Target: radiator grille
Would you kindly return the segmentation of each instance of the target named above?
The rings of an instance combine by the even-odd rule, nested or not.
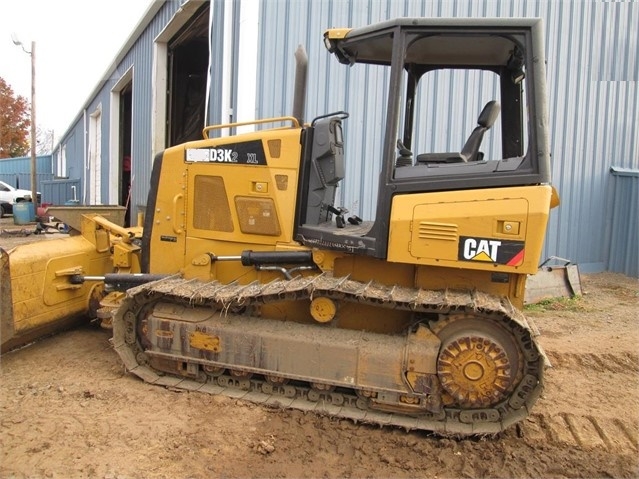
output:
[[[233,232],[234,229],[223,178],[218,176],[211,176],[197,175],[195,178],[193,208],[193,226],[198,229],[210,230],[224,232]]]

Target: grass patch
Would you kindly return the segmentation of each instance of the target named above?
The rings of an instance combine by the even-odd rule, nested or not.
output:
[[[576,295],[571,298],[563,297],[545,299],[533,304],[525,305],[524,310],[530,312],[562,311],[573,311],[575,312],[586,311],[582,303],[582,295]]]

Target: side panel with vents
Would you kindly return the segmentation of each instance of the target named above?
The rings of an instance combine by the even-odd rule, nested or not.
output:
[[[249,133],[232,137],[213,138],[188,144],[183,152],[187,170],[188,184],[185,195],[188,213],[186,217],[187,243],[186,258],[195,257],[197,264],[203,251],[221,254],[220,243],[205,243],[209,241],[222,242],[229,251],[224,254],[237,254],[245,249],[258,249],[260,245],[288,244],[292,243],[294,218],[301,153],[300,128],[280,128]]]
[[[551,193],[550,186],[524,187],[427,193],[412,195],[396,195],[393,200],[389,239],[388,260],[415,264],[519,273],[534,273],[537,269],[547,222]]]

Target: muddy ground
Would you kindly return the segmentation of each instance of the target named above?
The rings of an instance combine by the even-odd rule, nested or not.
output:
[[[110,333],[89,324],[45,339],[20,350],[3,355],[0,362],[0,477],[97,478],[321,477],[528,478],[639,478],[638,440],[639,428],[639,286],[637,280],[616,274],[604,273],[581,276],[585,294],[577,300],[554,302],[525,311],[541,331],[540,341],[554,366],[546,371],[546,389],[529,418],[499,436],[459,440],[393,428],[382,428],[295,411],[273,409],[239,400],[148,385],[125,371],[110,343]],[[0,246],[9,247],[20,240],[0,236]],[[29,240],[44,241],[56,235],[47,235]]]

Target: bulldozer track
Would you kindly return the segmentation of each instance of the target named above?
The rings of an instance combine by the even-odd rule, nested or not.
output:
[[[526,318],[506,300],[476,291],[434,291],[354,281],[347,277],[335,278],[326,274],[263,283],[255,282],[247,285],[204,282],[173,277],[129,289],[126,298],[114,317],[114,346],[130,372],[150,383],[167,387],[222,395],[275,407],[290,408],[354,420],[358,422],[432,431],[448,435],[473,435],[496,434],[528,416],[543,387],[544,355],[534,339]],[[488,409],[463,409],[446,407],[439,413],[421,413],[417,415],[408,415],[368,408],[365,400],[350,390],[318,391],[303,384],[287,385],[275,385],[265,380],[240,377],[226,373],[216,377],[208,377],[204,374],[194,379],[169,375],[156,371],[148,365],[148,357],[135,338],[137,315],[145,306],[160,300],[194,306],[215,308],[222,314],[238,312],[250,307],[275,301],[293,301],[312,298],[317,295],[390,309],[399,309],[422,313],[479,313],[501,323],[517,340],[524,362],[521,379],[508,398]],[[191,363],[205,363],[195,358],[188,358]],[[169,353],[165,359],[174,359]],[[152,352],[157,356],[164,353]]]

